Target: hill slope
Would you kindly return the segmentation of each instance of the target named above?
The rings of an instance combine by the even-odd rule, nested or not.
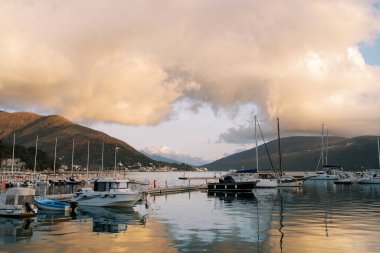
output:
[[[334,137],[329,137],[328,164],[338,165],[342,165],[345,170],[358,170],[364,168],[379,168],[377,149],[377,141],[375,136],[361,136],[352,138]],[[321,152],[321,137],[287,137],[281,139],[282,157],[284,170],[301,171],[316,170]],[[223,170],[249,168],[256,168],[255,148],[249,150],[234,154],[205,165],[209,170]],[[270,162],[266,153],[264,145],[258,146],[259,156],[259,168],[263,170],[271,170]],[[278,169],[278,142],[276,140],[266,143],[275,169]]]
[[[35,147],[36,137],[38,133],[38,148],[45,151],[52,159],[54,156],[54,149],[56,136],[58,138],[57,151],[57,161],[70,166],[72,154],[73,138],[75,143],[74,156],[74,164],[86,166],[87,160],[87,149],[88,141],[90,141],[90,159],[89,163],[91,168],[97,167],[101,167],[101,160],[102,146],[104,141],[104,167],[113,168],[115,161],[115,149],[116,145],[120,148],[117,152],[117,162],[120,162],[127,166],[139,163],[146,165],[157,162],[144,155],[126,143],[101,132],[74,123],[60,116],[55,115],[47,116],[41,116],[36,114],[20,112],[14,113],[0,112],[0,140],[7,143],[13,143],[13,133],[16,133],[16,144],[28,147]]]

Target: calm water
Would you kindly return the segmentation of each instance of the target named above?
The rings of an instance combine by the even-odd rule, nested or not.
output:
[[[93,208],[78,209],[77,214],[51,213],[41,211],[35,219],[17,220],[0,218],[0,252],[175,252],[380,252],[380,185],[365,185],[337,186],[327,181],[307,181],[302,189],[261,190],[251,194],[228,195],[222,194],[215,195],[204,192],[195,192],[155,197],[149,199],[149,209],[141,204],[133,208],[121,209]],[[179,173],[136,173],[128,176],[136,178],[156,179],[158,185],[187,184],[189,183],[177,180]]]

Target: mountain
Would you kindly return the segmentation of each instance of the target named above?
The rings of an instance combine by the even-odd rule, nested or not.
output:
[[[72,149],[74,139],[74,164],[79,165],[86,166],[87,163],[88,141],[90,142],[90,155],[89,164],[91,168],[101,168],[102,146],[104,142],[104,168],[113,168],[115,163],[115,149],[117,144],[118,149],[117,154],[117,163],[120,162],[126,166],[138,166],[139,162],[142,166],[161,165],[165,165],[165,163],[155,161],[143,154],[124,142],[99,131],[76,124],[58,115],[41,116],[33,113],[23,112],[10,113],[6,112],[0,112],[0,140],[8,144],[13,142],[13,132],[16,136],[16,144],[28,147],[35,147],[37,134],[38,134],[38,148],[46,152],[50,157],[54,157],[55,140],[57,136],[57,162],[71,166]]]
[[[143,154],[156,161],[166,162],[167,163],[181,164],[183,163],[172,159],[171,159],[155,154],[150,154],[143,151],[141,151]]]
[[[379,168],[379,164],[377,146],[377,136],[361,136],[352,138],[336,137],[329,137],[328,160],[328,164],[335,165],[342,165],[345,170],[351,171],[374,168]],[[284,170],[295,171],[311,171],[316,170],[321,153],[321,137],[313,136],[296,136],[292,137],[281,138],[282,159]],[[237,153],[205,165],[209,170],[249,169],[256,168],[255,148],[249,150]],[[271,170],[271,166],[263,144],[258,147],[259,157],[259,170]],[[267,143],[267,147],[275,169],[279,169],[278,162],[278,143],[276,139]]]

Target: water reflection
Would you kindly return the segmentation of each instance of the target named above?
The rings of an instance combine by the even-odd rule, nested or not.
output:
[[[208,197],[210,198],[214,197],[226,202],[226,203],[230,202],[234,202],[238,201],[241,203],[251,203],[257,201],[254,194],[251,192],[241,192],[237,193],[225,192],[208,192]]]
[[[77,208],[77,215],[80,220],[86,220],[91,217],[93,224],[93,232],[104,233],[118,233],[127,231],[127,225],[145,225],[146,221],[146,216],[142,214],[142,216],[131,207],[116,208],[94,207],[85,207],[81,206]]]
[[[0,245],[22,241],[27,241],[32,237],[33,233],[33,219],[23,219],[23,220],[11,218],[0,217]]]

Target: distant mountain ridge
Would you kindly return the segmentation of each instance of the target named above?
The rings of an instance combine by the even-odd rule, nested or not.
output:
[[[38,135],[38,148],[45,151],[50,157],[54,157],[55,138],[58,138],[57,151],[57,161],[70,166],[72,153],[73,141],[74,139],[74,164],[79,165],[86,166],[87,160],[88,140],[90,143],[90,155],[89,164],[91,168],[97,168],[101,167],[101,162],[102,146],[104,142],[104,168],[113,168],[115,163],[115,149],[117,144],[118,149],[117,154],[117,163],[121,162],[124,166],[140,164],[146,166],[163,164],[163,162],[158,162],[153,160],[135,149],[128,144],[99,131],[76,124],[60,116],[56,115],[42,116],[37,114],[26,112],[18,112],[12,113],[4,112],[0,112],[0,140],[6,143],[13,143],[13,132],[16,136],[16,144],[28,147],[35,147],[37,133]]]
[[[328,164],[338,165],[342,165],[345,170],[352,171],[366,169],[379,169],[377,146],[377,136],[362,136],[350,138],[338,137],[329,137]],[[282,160],[284,170],[295,171],[311,171],[316,170],[321,153],[321,137],[315,136],[295,136],[291,137],[281,138]],[[205,165],[209,170],[214,170],[247,169],[256,167],[255,148],[237,153]],[[268,150],[274,166],[277,171],[279,167],[278,144],[278,140],[272,140],[267,143]],[[259,155],[259,169],[264,170],[271,170],[270,163],[263,144],[258,147]]]

